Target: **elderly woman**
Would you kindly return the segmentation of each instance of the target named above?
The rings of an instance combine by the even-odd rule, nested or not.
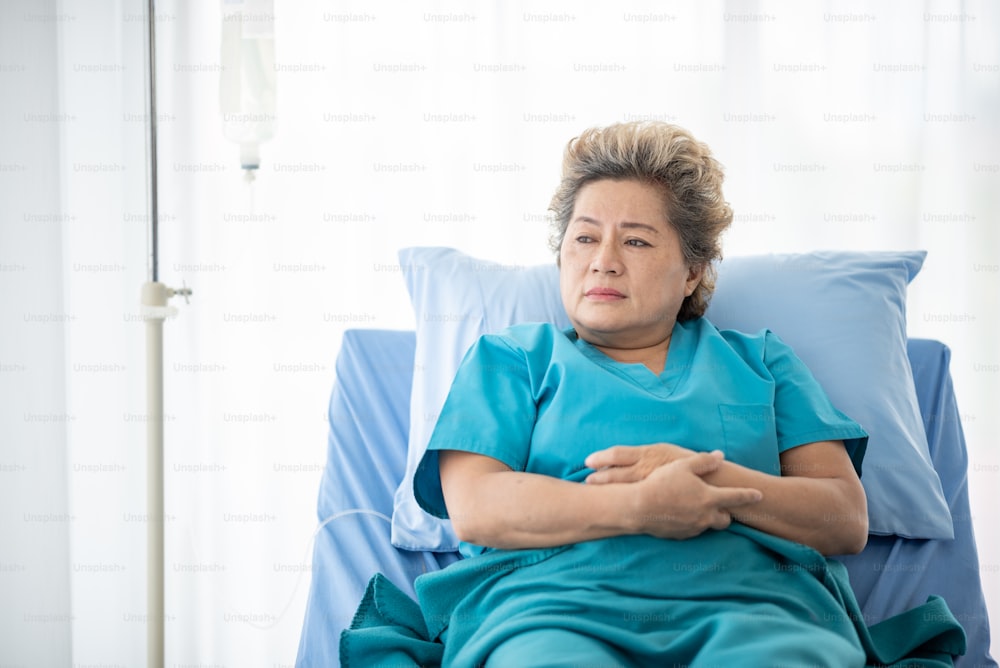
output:
[[[466,559],[416,581],[423,620],[411,628],[442,646],[441,663],[459,666],[719,665],[862,666],[866,655],[846,595],[825,555],[859,552],[867,539],[866,499],[856,471],[868,439],[863,429],[834,408],[802,362],[774,334],[720,331],[703,317],[714,286],[713,262],[720,257],[719,237],[733,218],[721,192],[722,170],[705,145],[680,128],[660,123],[628,123],[590,130],[568,143],[561,184],[552,202],[562,299],[573,328],[562,331],[548,324],[522,324],[482,338],[469,350],[460,368],[415,478],[416,498],[429,513],[451,518]],[[345,664],[365,646],[357,634],[362,621],[342,639]],[[412,645],[400,654],[431,662]]]

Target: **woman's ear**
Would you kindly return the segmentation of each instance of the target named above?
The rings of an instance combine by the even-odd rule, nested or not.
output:
[[[697,265],[689,268],[689,274],[686,282],[685,293],[686,296],[690,296],[695,290],[701,282],[704,272],[704,265]]]

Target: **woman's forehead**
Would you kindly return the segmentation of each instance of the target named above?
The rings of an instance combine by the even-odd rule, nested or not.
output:
[[[570,222],[578,222],[584,224],[613,224],[626,227],[639,228],[644,226],[661,232],[666,229],[670,228],[665,197],[662,187],[646,182],[634,180],[616,180],[604,179],[585,184],[576,195]]]

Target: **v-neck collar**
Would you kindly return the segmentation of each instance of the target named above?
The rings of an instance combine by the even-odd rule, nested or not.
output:
[[[695,339],[695,333],[683,323],[677,322],[673,328],[664,369],[659,375],[655,373],[642,363],[626,363],[616,361],[593,345],[580,338],[574,330],[570,329],[567,333],[572,338],[577,349],[589,359],[609,371],[638,385],[655,395],[665,397],[673,393],[680,381],[690,369]]]

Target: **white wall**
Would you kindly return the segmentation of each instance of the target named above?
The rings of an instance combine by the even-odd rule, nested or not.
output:
[[[0,10],[0,162],[0,290],[4,323],[0,330],[0,559],[0,660],[9,665],[68,665],[71,659],[70,534],[77,519],[68,502],[68,471],[67,434],[78,415],[67,405],[64,343],[78,322],[78,315],[64,297],[63,229],[71,222],[61,206],[60,133],[66,122],[58,98],[58,32],[56,23],[45,18],[56,12],[56,2],[25,2],[5,2]]]
[[[996,397],[1000,395],[1000,242],[995,224],[1000,176],[1000,16],[994,3],[670,3],[529,3],[279,2],[275,11],[278,88],[277,136],[262,146],[263,163],[253,187],[241,180],[237,147],[223,138],[219,108],[219,3],[157,2],[162,280],[175,287],[186,281],[196,294],[166,326],[167,664],[272,665],[292,663],[305,601],[317,486],[325,455],[325,406],[340,338],[347,326],[409,328],[414,324],[394,253],[406,245],[453,245],[485,258],[524,264],[549,261],[544,216],[565,141],[588,125],[648,116],[678,122],[709,143],[728,170],[727,193],[738,217],[725,242],[729,254],[833,248],[929,248],[930,256],[910,292],[910,334],[938,338],[953,347],[953,372],[972,459],[970,481],[987,593],[995,625],[1000,617],[1000,534],[991,519],[1000,475]],[[17,665],[68,664],[80,664],[137,665],[144,655],[144,393],[138,291],[146,272],[142,2],[6,2],[0,10],[0,83],[14,94],[0,96],[0,288],[13,325],[0,328],[3,441],[0,445],[0,594],[4,633],[0,660]],[[65,519],[41,523],[23,519],[42,508]],[[37,612],[72,616],[71,622],[25,617]],[[42,424],[25,415],[62,416]],[[6,643],[7,628],[26,629]],[[43,323],[24,314],[56,315]]]

